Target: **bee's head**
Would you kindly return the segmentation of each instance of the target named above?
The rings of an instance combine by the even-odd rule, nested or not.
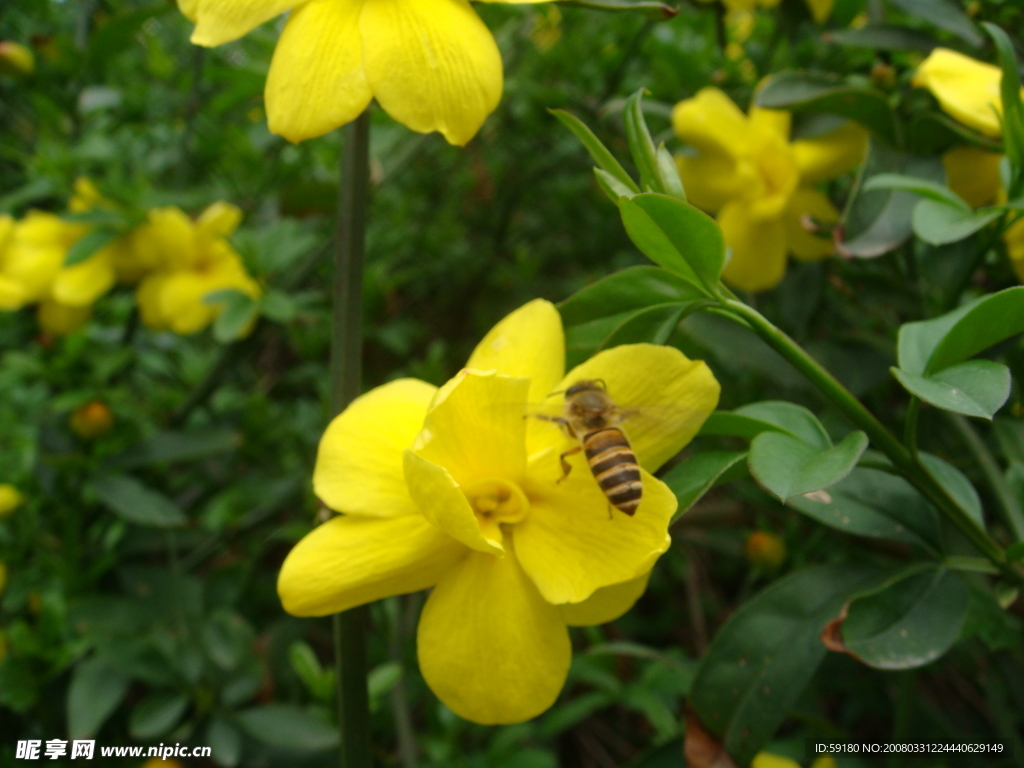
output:
[[[594,379],[590,380],[582,380],[571,386],[565,390],[565,395],[567,399],[578,394],[589,391],[606,392],[606,387],[605,382],[601,379]]]

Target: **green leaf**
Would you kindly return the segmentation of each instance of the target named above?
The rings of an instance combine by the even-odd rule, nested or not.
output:
[[[1003,215],[1002,208],[984,208],[977,211],[973,211],[930,199],[919,201],[914,209],[912,217],[913,232],[922,240],[933,245],[941,245],[959,241],[968,237]]]
[[[799,71],[786,71],[769,76],[756,93],[755,100],[757,106],[766,108],[783,109],[795,112],[807,111],[838,115],[858,122],[893,144],[897,143],[898,128],[896,118],[885,94],[873,89],[850,85],[838,76],[821,72]]]
[[[860,28],[837,29],[824,32],[821,37],[827,42],[852,47],[865,47],[880,50],[907,50],[929,53],[940,44],[934,37],[919,30],[895,25],[870,24]]]
[[[657,153],[643,114],[642,99],[645,89],[641,88],[627,99],[623,115],[627,141],[631,153],[640,175],[640,191],[664,192],[658,170]]]
[[[814,447],[824,450],[830,448],[832,444],[828,434],[813,413],[802,406],[784,401],[763,401],[744,406],[735,410],[734,414],[747,417],[775,426],[778,431],[782,431]]]
[[[932,477],[936,480],[968,515],[984,530],[985,526],[981,501],[973,484],[956,468],[944,460],[930,453],[920,452],[919,457],[921,463]]]
[[[279,290],[271,289],[266,292],[260,302],[260,310],[263,315],[273,321],[281,323],[287,323],[292,321],[297,313],[297,307],[291,296]]]
[[[226,671],[232,671],[246,657],[255,640],[254,631],[241,616],[224,609],[220,609],[212,614],[203,624],[200,631],[200,636],[208,656],[217,666]]]
[[[897,576],[879,588],[852,600],[841,623],[841,636],[847,652],[863,663],[874,668],[891,670],[917,668],[940,658],[957,640],[967,615],[970,602],[970,592],[962,577],[956,572],[940,567],[928,567]]]
[[[784,502],[794,497],[822,489],[832,485],[848,475],[854,467],[868,444],[867,436],[862,432],[856,431],[851,433],[836,446],[823,451],[789,435],[767,432],[757,436],[752,442],[748,462],[751,474],[760,485]]]
[[[641,190],[614,156],[597,137],[586,124],[570,112],[558,109],[547,110],[553,115],[577,137],[597,164],[598,168],[612,177],[621,185],[627,189],[633,194],[638,194]]]
[[[386,662],[375,667],[369,673],[367,679],[368,690],[372,709],[380,706],[380,699],[389,693],[401,680],[404,673],[402,665],[397,662]]]
[[[909,392],[932,405],[941,409],[970,416],[991,419],[1009,397],[1011,386],[1011,377],[1009,368],[1002,364],[984,360],[974,360],[946,368],[928,377],[905,373],[897,368],[891,368],[892,373]]]
[[[612,175],[600,168],[595,167],[593,171],[596,180],[603,193],[614,203],[618,205],[620,198],[631,198],[635,194],[626,186],[621,183]]]
[[[658,147],[656,157],[657,161],[658,173],[662,188],[666,194],[685,202],[687,198],[675,159],[662,142]]]
[[[998,152],[1002,149],[1001,143],[961,124],[937,111],[916,112],[911,119],[908,135],[907,146],[914,147],[915,151],[923,155],[938,155],[955,145],[965,143]]]
[[[908,13],[929,22],[939,28],[950,32],[956,35],[966,42],[975,47],[981,46],[984,40],[974,24],[964,12],[962,5],[954,0],[890,0],[893,4],[901,8]]]
[[[906,480],[883,471],[865,468],[855,468],[848,476],[823,493],[792,498],[786,503],[816,521],[840,531],[859,536],[905,542],[936,552],[941,545],[938,512]]]
[[[970,206],[955,193],[946,186],[930,180],[908,175],[892,173],[880,173],[870,178],[863,186],[864,191],[870,191],[878,189],[895,189],[908,191],[922,197],[946,204],[967,212],[971,211]]]
[[[1002,114],[1003,141],[1010,168],[1010,181],[1006,186],[1009,197],[1014,198],[1024,192],[1024,101],[1022,101],[1020,75],[1013,44],[1005,32],[994,24],[986,22],[982,25],[995,44],[999,57],[1002,73],[1000,88],[1003,109]]]
[[[334,726],[296,706],[283,704],[271,704],[245,710],[236,715],[237,724],[251,737],[264,744],[296,752],[319,752],[337,748],[339,741],[338,732]]]
[[[566,327],[614,316],[621,321],[626,315],[653,305],[677,302],[688,302],[702,298],[703,294],[694,288],[693,284],[678,277],[665,269],[651,266],[636,266],[615,272],[580,290],[559,304],[558,308]]]
[[[671,197],[659,194],[643,194],[621,202],[620,210],[627,232],[637,247],[656,263],[697,286],[703,285],[711,296],[715,294],[725,259],[725,243],[720,229],[714,220],[693,206]]]
[[[711,489],[716,486],[746,474],[745,463],[747,452],[708,451],[694,454],[678,464],[661,477],[678,499],[678,507],[673,519],[680,517]]]
[[[68,250],[64,262],[64,267],[72,266],[84,261],[106,246],[120,235],[117,231],[106,229],[97,229],[87,233],[73,244]]]
[[[213,334],[216,340],[222,343],[229,343],[240,339],[252,326],[259,314],[260,305],[250,296],[238,290],[230,289],[207,294],[204,298],[204,303],[213,305],[224,304],[222,311],[217,316],[213,325]]]
[[[206,735],[205,743],[211,748],[211,756],[214,761],[225,768],[233,768],[239,764],[242,752],[242,735],[236,728],[227,721],[219,717],[214,717],[210,722]]]
[[[633,314],[616,327],[608,337],[602,341],[599,350],[626,344],[643,343],[664,344],[678,324],[687,308],[687,304],[671,303],[648,307]]]
[[[1013,562],[1019,560],[1024,560],[1024,542],[1017,542],[1006,548],[1006,557],[1008,562]]]
[[[165,528],[181,527],[187,523],[187,518],[174,502],[162,494],[149,488],[137,480],[128,476],[111,474],[98,477],[93,480],[93,487],[101,503],[127,521],[142,526]]]
[[[141,740],[151,739],[165,734],[179,723],[189,705],[189,697],[183,694],[171,694],[159,693],[149,695],[135,706],[129,718],[129,731],[134,738]]]
[[[68,692],[67,706],[68,732],[71,739],[85,739],[95,735],[124,698],[131,680],[122,667],[105,657],[95,656],[75,666]]]
[[[206,429],[187,432],[161,432],[134,445],[123,453],[112,458],[107,462],[111,467],[126,468],[158,464],[196,461],[216,455],[235,451],[241,443],[242,435],[234,430],[216,429]]]
[[[829,564],[798,571],[778,580],[767,589],[742,604],[720,629],[702,658],[693,683],[690,702],[704,725],[719,738],[736,763],[746,765],[769,740],[812,677],[827,651],[819,639],[826,622],[835,616],[850,596],[870,587],[884,578],[885,572],[864,564]]]
[[[899,329],[898,344],[899,368],[904,372],[916,375],[928,375],[970,358],[991,346],[1024,331],[1024,286],[1018,286],[985,296],[937,318],[905,324]]]
[[[633,2],[626,0],[558,0],[557,4],[569,7],[576,7],[608,12],[640,12],[655,21],[669,20],[678,14],[678,8],[652,0],[637,0]]]

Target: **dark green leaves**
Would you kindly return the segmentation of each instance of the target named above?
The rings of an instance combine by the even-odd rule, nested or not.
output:
[[[705,726],[720,738],[727,751],[739,764],[746,765],[764,745],[782,722],[826,653],[819,637],[827,621],[835,617],[849,597],[877,583],[882,574],[872,568],[847,564],[819,566],[794,573],[781,579],[739,608],[722,627],[702,659],[693,683],[690,702]]]
[[[713,219],[697,209],[677,199],[662,194],[645,194],[621,201],[620,210],[627,233],[640,250],[656,263],[712,296],[716,294],[725,257],[725,245],[721,231]]]
[[[674,160],[663,144],[656,148],[642,112],[642,98],[644,90],[640,89],[627,100],[624,111],[624,122],[627,140],[631,154],[640,174],[642,191],[661,193],[685,201],[686,197]]]
[[[1004,365],[987,360],[974,360],[952,366],[927,377],[906,373],[897,368],[892,368],[892,373],[909,392],[932,405],[945,410],[966,415],[990,419],[1009,397],[1011,384],[1010,370]]]
[[[834,75],[819,72],[787,71],[770,76],[755,96],[757,106],[798,112],[808,111],[838,115],[858,122],[893,144],[897,143],[897,125],[895,115],[884,94],[869,88],[851,85]]]
[[[675,517],[681,516],[705,494],[715,486],[745,474],[743,464],[747,456],[745,452],[710,451],[695,454],[675,466],[661,478],[669,487],[677,497],[679,504]]]
[[[558,0],[558,4],[573,7],[577,7],[609,12],[639,12],[656,21],[671,19],[678,14],[678,9],[663,3],[650,0],[637,0],[633,2],[626,0]]]
[[[130,680],[122,668],[113,660],[97,656],[80,663],[75,667],[68,693],[67,707],[68,729],[71,739],[82,739],[94,736],[121,702],[126,694]]]
[[[111,459],[109,465],[121,468],[133,467],[156,464],[194,461],[237,449],[241,441],[241,435],[234,430],[220,429],[208,429],[185,432],[162,432],[134,445],[123,453]]]
[[[159,693],[148,696],[137,704],[132,711],[129,722],[129,729],[132,736],[137,739],[152,739],[168,732],[179,723],[189,704],[189,698],[183,694],[169,694]]]
[[[972,46],[979,47],[984,41],[974,24],[964,12],[962,5],[954,0],[891,0],[892,3],[907,12],[931,23],[938,28],[943,29],[956,35]]]
[[[251,737],[265,744],[297,752],[316,752],[336,748],[338,744],[338,731],[333,725],[318,718],[295,706],[280,704],[272,704],[240,712],[237,716],[238,725]]]
[[[1021,84],[1019,71],[1013,44],[1005,32],[995,24],[985,23],[984,27],[996,46],[1002,71],[1001,86],[1003,141],[1006,154],[1009,160],[1011,177],[1007,186],[1007,191],[1011,199],[1017,198],[1024,190],[1024,103],[1021,96]]]
[[[894,577],[879,587],[853,599],[829,631],[830,649],[846,652],[866,665],[881,669],[908,669],[925,665],[942,656],[956,642],[968,613],[970,595],[967,585],[958,573],[936,566],[915,566]]]
[[[186,523],[187,519],[180,509],[167,497],[147,487],[133,478],[122,475],[107,475],[94,479],[93,486],[101,503],[129,522],[144,526],[166,528],[180,527]]]
[[[825,488],[839,481],[851,472],[868,443],[867,435],[858,431],[850,434],[837,445],[824,450],[791,436],[772,432],[766,432],[756,437],[751,444],[749,463],[751,473],[760,485],[784,502],[794,497]]]
[[[220,343],[229,343],[237,340],[246,335],[259,315],[260,309],[260,304],[247,294],[234,288],[213,292],[204,297],[204,303],[212,305],[223,305],[222,311],[217,315],[213,325],[213,335]]]

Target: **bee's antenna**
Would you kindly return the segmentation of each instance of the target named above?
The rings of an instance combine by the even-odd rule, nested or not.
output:
[[[592,380],[601,384],[602,389],[607,390],[607,385],[604,379],[599,378],[597,379]]]
[[[557,390],[559,391],[555,391],[548,393],[550,394],[546,397],[551,397],[555,395],[557,395],[564,394],[565,390]]]

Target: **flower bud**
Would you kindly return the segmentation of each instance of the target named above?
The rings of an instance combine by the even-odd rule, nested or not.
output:
[[[108,406],[100,401],[92,401],[80,407],[73,412],[69,420],[69,426],[76,435],[85,440],[93,440],[109,432],[113,428],[114,418]]]
[[[771,533],[764,531],[753,531],[746,540],[745,550],[748,561],[754,566],[765,571],[775,571],[783,564],[787,556],[786,546],[782,539]]]
[[[35,60],[32,51],[24,45],[9,41],[0,41],[0,74],[4,74],[21,77],[31,75],[35,67]]]
[[[10,515],[17,507],[21,505],[23,498],[19,491],[14,487],[8,484],[0,484],[0,518]]]

